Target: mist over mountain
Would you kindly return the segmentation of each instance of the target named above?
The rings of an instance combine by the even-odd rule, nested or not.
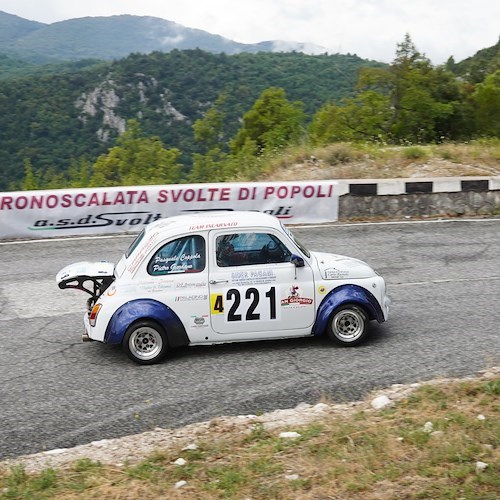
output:
[[[245,52],[254,53],[262,51],[271,52],[289,52],[293,51],[311,54],[318,54],[328,52],[325,48],[310,44],[285,41],[264,41],[254,44],[243,44],[202,30],[189,28],[168,20],[146,16],[120,15],[105,17],[85,17],[48,24],[31,21],[0,11],[0,53],[23,61],[40,64],[87,59],[98,59],[109,60],[122,58],[131,53],[140,53],[147,54],[155,51],[168,52],[174,49],[182,50],[199,48],[207,52],[233,54]]]

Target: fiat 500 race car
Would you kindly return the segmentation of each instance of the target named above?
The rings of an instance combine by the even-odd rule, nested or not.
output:
[[[108,262],[80,262],[67,266],[58,273],[56,279],[60,289],[81,289],[90,295],[85,315],[83,340],[92,340],[121,345],[130,358],[139,364],[151,364],[161,360],[170,348],[185,346],[308,336],[325,334],[338,344],[345,346],[355,346],[366,338],[369,320],[383,322],[388,319],[389,303],[384,279],[365,263],[356,259],[332,254],[308,251],[276,217],[258,212],[228,212],[196,213],[161,219],[150,224],[137,236],[116,266]]]

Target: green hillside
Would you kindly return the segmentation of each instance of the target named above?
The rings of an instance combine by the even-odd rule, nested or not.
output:
[[[0,162],[0,191],[14,186],[24,175],[23,161],[28,158],[37,170],[67,171],[72,160],[84,157],[92,161],[111,146],[127,120],[137,117],[145,134],[159,136],[166,147],[176,147],[182,151],[181,162],[189,167],[191,155],[195,150],[192,127],[195,120],[200,119],[221,94],[226,94],[224,132],[226,137],[234,137],[244,113],[249,110],[262,91],[272,86],[283,88],[291,101],[302,100],[306,114],[310,117],[325,103],[353,95],[360,67],[382,67],[382,64],[363,60],[356,56],[332,55],[308,56],[300,53],[212,54],[199,50],[175,51],[168,53],[134,54],[122,60],[85,70],[11,80],[0,81],[0,148],[2,155]]]

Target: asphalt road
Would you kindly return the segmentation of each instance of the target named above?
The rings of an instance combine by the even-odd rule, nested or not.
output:
[[[82,320],[86,294],[57,289],[54,274],[65,265],[81,260],[117,260],[131,241],[131,237],[53,240],[40,242],[0,243],[0,459],[145,431],[155,427],[176,427],[222,415],[245,414],[292,407],[303,401],[313,403],[324,396],[338,402],[357,399],[369,391],[396,383],[409,383],[440,376],[461,377],[499,363],[500,285],[500,219],[489,220],[323,226],[294,229],[294,233],[311,249],[349,255],[366,260],[385,277],[393,303],[389,322],[374,326],[368,342],[356,348],[339,348],[322,338],[185,348],[172,352],[163,363],[149,367],[135,365],[115,346],[81,342]]]

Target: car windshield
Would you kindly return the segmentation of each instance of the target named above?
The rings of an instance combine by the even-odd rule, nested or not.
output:
[[[302,251],[305,256],[310,257],[310,253],[308,249],[297,239],[289,229],[282,225],[283,229],[297,246]]]

